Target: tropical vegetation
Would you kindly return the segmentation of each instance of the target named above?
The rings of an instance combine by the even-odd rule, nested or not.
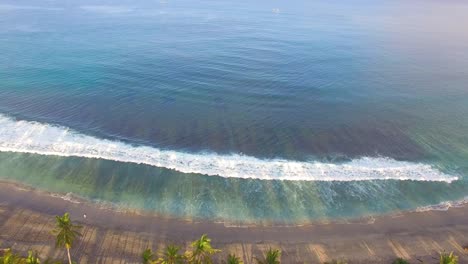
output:
[[[70,252],[70,248],[71,248],[74,242],[77,237],[81,236],[80,232],[81,226],[75,225],[70,221],[69,213],[66,213],[62,216],[56,216],[56,227],[53,232],[56,236],[56,248],[62,247],[66,248],[68,259],[69,264],[72,264]]]
[[[458,264],[458,256],[454,255],[453,252],[449,253],[442,252],[440,255],[440,264]]]
[[[409,262],[402,258],[398,258],[391,263],[393,264],[409,264]]]
[[[243,260],[242,262],[241,259],[234,254],[229,254],[227,258],[226,264],[243,264]]]
[[[266,253],[264,257],[264,258],[261,259],[255,258],[257,264],[280,264],[281,253],[280,250],[276,249],[272,249],[270,248]]]
[[[182,247],[172,244],[165,247],[159,253],[155,253],[149,248],[143,251],[141,256],[143,264],[211,264],[215,263],[232,264],[243,264],[241,258],[233,254],[228,254],[225,260],[219,260],[219,258],[214,256],[222,251],[212,246],[210,238],[205,234],[198,239],[192,242],[187,250],[182,253]],[[73,224],[68,213],[66,213],[62,216],[56,216],[56,227],[53,232],[56,237],[56,247],[65,248],[67,253],[68,260],[68,264],[72,264],[70,250],[76,241],[81,235],[80,231],[81,226]],[[0,250],[0,264],[63,264],[59,261],[52,261],[48,259],[43,261],[38,257],[38,253],[34,251],[29,251],[27,256],[22,256],[14,252],[10,249]],[[261,258],[254,257],[253,260],[258,264],[281,264],[281,250],[269,248]],[[453,252],[447,253],[441,252],[439,258],[439,264],[459,264],[459,259]],[[400,258],[396,258],[391,264],[410,264],[407,260]],[[334,261],[322,263],[325,264],[346,264],[346,262],[341,260],[334,260]]]

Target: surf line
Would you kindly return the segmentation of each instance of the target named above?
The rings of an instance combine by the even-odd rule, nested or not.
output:
[[[236,154],[224,155],[213,153],[189,153],[172,150],[165,150],[147,146],[134,146],[123,142],[99,138],[83,134],[65,127],[31,121],[17,120],[8,116],[0,114],[0,152],[15,152],[68,157],[79,157],[101,159],[140,164],[170,169],[185,173],[191,173],[232,178],[271,180],[310,181],[354,181],[377,180],[404,180],[450,182],[458,179],[458,177],[444,173],[428,164],[400,161],[384,157],[363,157],[343,163],[327,163],[316,161],[298,161],[282,159],[264,159]]]

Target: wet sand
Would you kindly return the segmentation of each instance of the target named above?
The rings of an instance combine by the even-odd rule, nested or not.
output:
[[[168,243],[186,244],[206,233],[212,238],[214,246],[224,251],[218,257],[222,258],[229,253],[235,253],[243,258],[245,263],[252,263],[253,256],[260,256],[261,252],[271,247],[279,248],[283,251],[282,263],[321,263],[335,259],[346,259],[348,263],[389,263],[398,256],[411,260],[415,263],[438,263],[437,255],[441,250],[454,251],[460,258],[460,263],[468,263],[468,253],[463,248],[468,245],[468,206],[453,208],[443,211],[409,212],[396,215],[383,216],[373,219],[363,219],[349,222],[319,223],[296,226],[264,225],[238,225],[215,222],[168,218],[159,216],[120,212],[107,209],[85,202],[72,202],[34,190],[9,183],[0,183],[0,248],[11,248],[24,253],[30,248],[38,250],[41,256],[49,256],[56,259],[65,259],[65,251],[54,249],[54,238],[51,232],[54,226],[54,216],[70,211],[72,219],[83,226],[83,235],[72,250],[72,257],[79,263],[139,263],[141,252],[148,247],[155,249],[161,248]]]

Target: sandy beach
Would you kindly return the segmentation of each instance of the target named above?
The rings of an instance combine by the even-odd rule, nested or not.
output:
[[[214,252],[214,264],[224,264],[232,253],[246,264],[256,264],[268,250],[273,258],[281,251],[281,263],[338,264],[393,264],[399,257],[412,264],[437,264],[453,251],[460,264],[468,264],[468,0],[434,1],[359,1],[293,0],[289,1],[97,0],[64,1],[0,0],[0,256],[19,254],[18,258],[26,257],[31,250],[37,252],[42,264],[49,263],[142,263],[145,250],[151,248],[155,259],[171,251],[167,245],[179,246],[185,262],[196,262]],[[215,251],[201,249],[204,235],[210,238]],[[83,227],[75,240],[72,222]]]
[[[93,204],[75,201],[69,201],[11,183],[1,183],[0,188],[0,248],[12,248],[23,253],[31,248],[39,251],[41,256],[47,256],[59,259],[65,259],[64,251],[54,249],[54,237],[50,234],[54,224],[54,216],[68,211],[75,221],[84,226],[82,237],[72,250],[72,257],[80,263],[140,263],[140,253],[147,247],[155,249],[161,248],[167,243],[185,244],[205,233],[212,238],[215,246],[223,250],[219,257],[223,257],[229,253],[241,255],[245,263],[252,263],[253,256],[259,256],[263,250],[273,247],[282,248],[282,263],[321,263],[335,259],[345,259],[349,263],[389,263],[397,257],[402,257],[410,260],[414,263],[437,263],[437,255],[441,250],[453,251],[460,256],[460,263],[468,262],[468,254],[463,250],[468,243],[468,206],[453,208],[443,211],[409,212],[397,215],[383,216],[375,219],[359,220],[340,223],[318,223],[299,226],[259,225],[237,225],[204,221],[198,221],[119,212],[101,208]]]

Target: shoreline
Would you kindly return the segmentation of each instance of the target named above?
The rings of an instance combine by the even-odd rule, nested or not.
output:
[[[313,219],[309,221],[297,222],[286,222],[265,220],[253,221],[244,220],[214,219],[208,219],[197,217],[186,217],[160,213],[131,208],[120,208],[111,202],[101,201],[95,202],[70,192],[65,194],[61,193],[56,193],[36,188],[19,182],[6,180],[0,180],[0,190],[6,186],[12,187],[18,191],[29,192],[41,197],[50,197],[59,199],[67,203],[81,205],[87,208],[93,208],[112,213],[127,215],[132,215],[146,217],[157,219],[170,219],[179,221],[194,222],[206,222],[220,224],[227,226],[238,227],[288,227],[288,228],[308,226],[316,226],[334,224],[332,225],[358,224],[373,224],[377,219],[388,218],[395,218],[403,216],[407,214],[428,212],[435,211],[446,211],[453,208],[459,208],[468,207],[468,197],[462,199],[453,201],[444,201],[437,204],[422,206],[412,209],[396,211],[379,214],[356,217],[329,219]]]
[[[27,237],[35,232],[37,224],[44,224],[43,230],[53,228],[53,216],[69,212],[73,220],[84,226],[86,230],[96,230],[94,243],[87,242],[82,247],[104,248],[113,243],[106,240],[98,244],[96,232],[102,232],[105,239],[110,232],[113,237],[129,237],[136,236],[150,244],[160,246],[170,242],[184,244],[206,233],[213,239],[213,244],[227,252],[234,251],[243,258],[245,263],[251,263],[253,255],[261,254],[262,250],[269,247],[280,247],[283,252],[283,263],[297,263],[311,260],[319,263],[333,259],[346,259],[350,263],[365,263],[370,260],[374,263],[387,263],[398,256],[413,260],[431,260],[440,250],[453,251],[460,256],[461,263],[468,260],[468,256],[463,248],[468,245],[468,205],[449,208],[443,211],[434,210],[419,212],[405,212],[400,214],[379,216],[368,222],[356,221],[317,223],[292,226],[264,225],[246,225],[238,226],[221,222],[205,220],[185,219],[121,212],[100,208],[90,203],[73,203],[56,196],[51,196],[28,187],[24,188],[19,184],[0,182],[0,248],[22,245],[19,250],[26,251],[27,247],[41,245],[39,252],[44,252],[44,248],[48,248],[47,252],[61,253],[53,249],[53,238],[50,233],[44,234],[40,233],[32,240]],[[82,251],[72,253],[80,258],[80,263],[96,262],[108,263],[101,258],[108,257],[109,251]],[[138,262],[140,252],[146,248],[141,241],[138,246],[133,246],[134,252],[127,252],[127,246],[122,246],[120,257],[132,262]],[[25,226],[32,226],[30,231],[25,231]],[[35,239],[44,236],[44,239]]]
[[[239,227],[253,227],[257,226],[270,227],[294,227],[315,225],[344,224],[354,223],[359,224],[368,224],[374,222],[377,217],[388,216],[394,217],[406,212],[395,212],[383,214],[376,216],[372,215],[352,218],[320,219],[322,220],[315,219],[310,221],[298,222],[287,222],[263,220],[264,221],[232,220],[218,218],[220,219],[207,219],[196,217],[185,217],[159,213],[130,208],[120,208],[112,203],[110,202],[95,202],[79,196],[73,193],[56,193],[35,188],[28,185],[13,181],[4,180],[0,180],[0,191],[2,188],[2,184],[23,192],[31,192],[42,197],[50,197],[59,199],[67,203],[82,205],[86,207],[94,208],[105,211],[113,212],[119,214],[140,216],[158,219],[169,219],[190,222],[209,222],[218,224],[222,224],[226,226]]]

